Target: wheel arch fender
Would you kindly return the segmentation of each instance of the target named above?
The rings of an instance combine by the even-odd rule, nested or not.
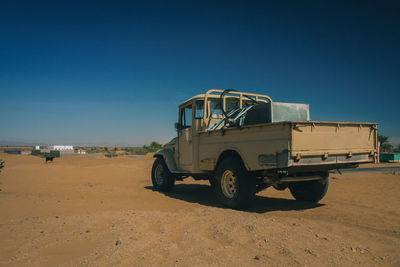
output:
[[[215,169],[216,171],[219,165],[225,158],[230,157],[235,157],[239,159],[242,163],[246,170],[249,170],[249,168],[244,160],[242,156],[238,150],[234,148],[227,148],[221,152],[217,160],[217,162],[215,166]]]
[[[174,154],[172,150],[173,149],[161,149],[155,153],[153,157],[156,158],[162,158],[167,166],[170,172],[176,172],[177,170],[176,162],[174,158]]]

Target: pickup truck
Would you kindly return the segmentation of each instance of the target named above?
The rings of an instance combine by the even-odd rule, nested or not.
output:
[[[329,182],[329,171],[344,168],[356,168],[359,164],[376,162],[377,154],[377,123],[310,121],[309,105],[303,104],[275,102],[269,96],[265,95],[226,90],[211,89],[206,93],[192,97],[179,106],[179,120],[175,125],[177,137],[173,139],[154,155],[155,159],[152,169],[152,182],[155,189],[162,191],[171,191],[176,180],[192,177],[197,180],[209,180],[214,189],[218,200],[225,206],[236,209],[246,209],[257,192],[270,187],[280,190],[288,188],[296,200],[318,202],[326,195]]]

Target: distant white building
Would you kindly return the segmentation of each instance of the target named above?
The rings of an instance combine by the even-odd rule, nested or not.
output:
[[[51,150],[64,151],[72,151],[74,150],[73,146],[69,145],[55,145],[51,147]]]

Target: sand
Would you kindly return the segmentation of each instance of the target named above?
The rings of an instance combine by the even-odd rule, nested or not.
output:
[[[249,211],[239,211],[221,208],[207,182],[200,182],[189,179],[177,183],[172,193],[166,194],[151,190],[150,171],[153,160],[150,156],[143,159],[129,158],[58,158],[46,165],[41,157],[0,154],[7,164],[0,174],[0,266],[78,266],[82,265],[97,266],[121,265],[126,266],[306,266],[400,266],[400,175],[388,171],[347,173],[331,175],[330,187],[325,198],[317,205],[293,200],[289,192],[268,189],[258,194],[253,206]]]

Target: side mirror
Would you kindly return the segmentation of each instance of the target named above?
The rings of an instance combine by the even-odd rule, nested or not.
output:
[[[178,131],[182,129],[181,124],[178,122],[176,122],[175,125],[174,124],[176,130]]]

